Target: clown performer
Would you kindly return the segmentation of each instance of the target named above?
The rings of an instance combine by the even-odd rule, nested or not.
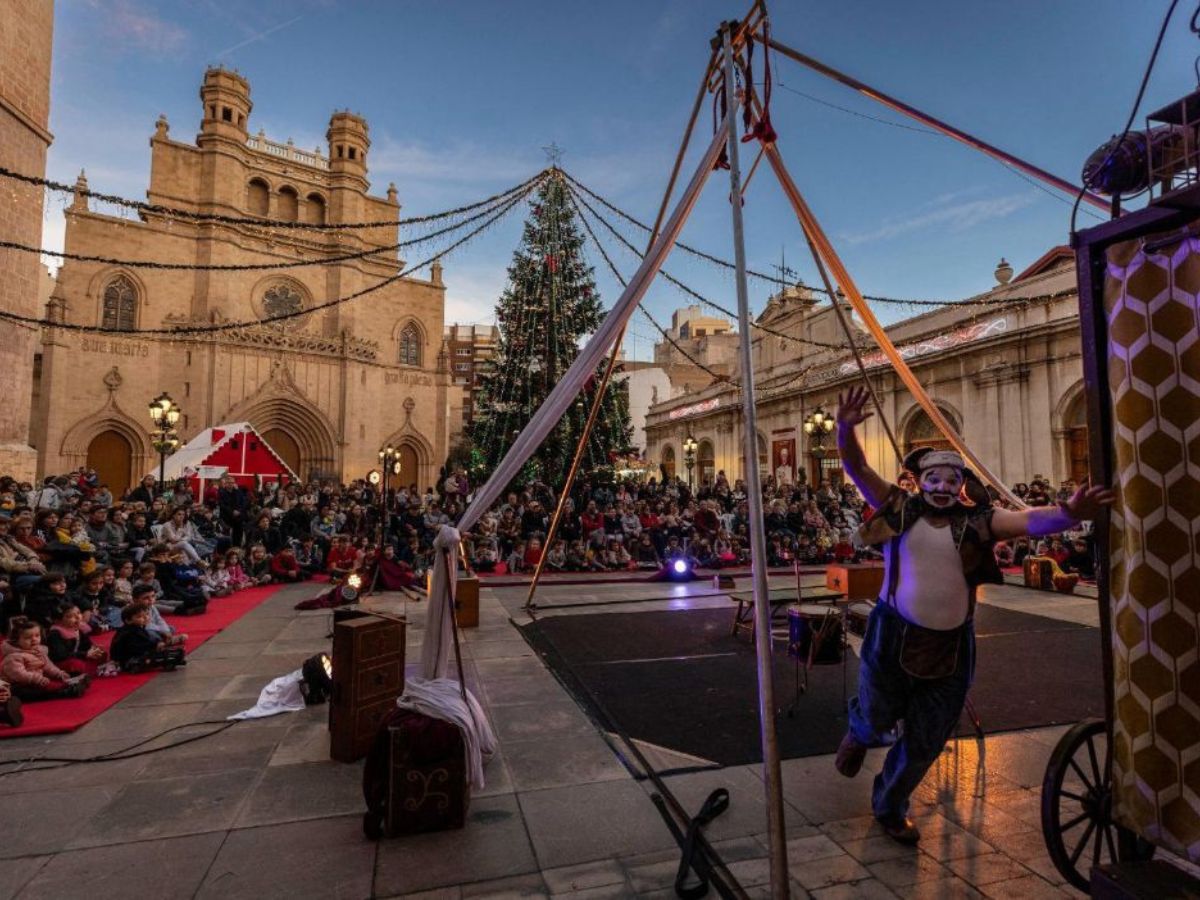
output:
[[[869,395],[863,387],[838,396],[837,439],[844,470],[876,511],[858,532],[864,543],[880,547],[886,559],[883,592],[871,614],[862,644],[858,694],[849,703],[849,728],[837,752],[835,766],[844,777],[857,775],[869,747],[892,745],[873,786],[872,811],[888,836],[905,844],[917,843],[921,835],[908,815],[910,797],[956,728],[973,675],[975,647],[973,619],[978,584],[1001,580],[992,552],[994,542],[1025,535],[1042,536],[1059,533],[1095,516],[1115,499],[1112,490],[1082,487],[1059,505],[1015,511],[960,503],[966,469],[958,452],[922,448],[909,454],[903,465],[914,475],[919,491],[911,494],[884,479],[868,465],[854,429],[873,414],[863,409]]]

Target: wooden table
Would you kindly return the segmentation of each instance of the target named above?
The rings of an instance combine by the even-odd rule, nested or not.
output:
[[[795,586],[783,588],[773,588],[768,591],[771,613],[771,622],[786,621],[786,608],[797,603],[835,603],[844,597],[843,593],[819,587],[804,590],[798,600]],[[737,604],[731,634],[736,637],[740,629],[745,629],[754,635],[754,598],[752,590],[729,592],[730,600]]]

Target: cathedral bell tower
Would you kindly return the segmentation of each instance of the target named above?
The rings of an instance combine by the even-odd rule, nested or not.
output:
[[[197,142],[201,147],[214,138],[222,138],[245,144],[248,137],[248,121],[252,106],[249,82],[237,72],[219,67],[206,69],[200,92],[203,109],[201,129]]]
[[[339,111],[332,115],[326,136],[329,143],[329,164],[331,173],[357,176],[366,185],[366,154],[370,145],[367,122],[359,115],[346,111]]]

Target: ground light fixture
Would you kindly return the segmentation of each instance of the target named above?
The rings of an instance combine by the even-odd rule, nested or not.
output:
[[[322,652],[311,657],[302,664],[300,689],[306,705],[315,705],[324,703],[330,696],[333,684],[332,677],[333,670],[331,657],[327,654]]]

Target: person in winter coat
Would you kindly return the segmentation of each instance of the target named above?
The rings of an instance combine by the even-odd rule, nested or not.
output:
[[[88,634],[81,629],[82,615],[75,604],[65,604],[58,609],[55,620],[48,633],[47,646],[50,660],[64,671],[74,675],[94,675],[99,664],[107,658],[107,652],[101,647],[93,644]]]
[[[41,628],[37,623],[24,617],[16,617],[11,621],[8,640],[0,648],[3,658],[0,668],[3,677],[11,686],[12,692],[24,702],[53,699],[66,699],[81,696],[87,688],[87,676],[73,677],[50,660],[47,648],[41,643]]]
[[[122,626],[116,632],[110,649],[113,658],[125,672],[138,672],[150,668],[162,668],[167,671],[172,671],[178,666],[186,665],[182,646],[168,644],[152,634],[147,628],[151,615],[149,605],[136,601],[122,610]]]

